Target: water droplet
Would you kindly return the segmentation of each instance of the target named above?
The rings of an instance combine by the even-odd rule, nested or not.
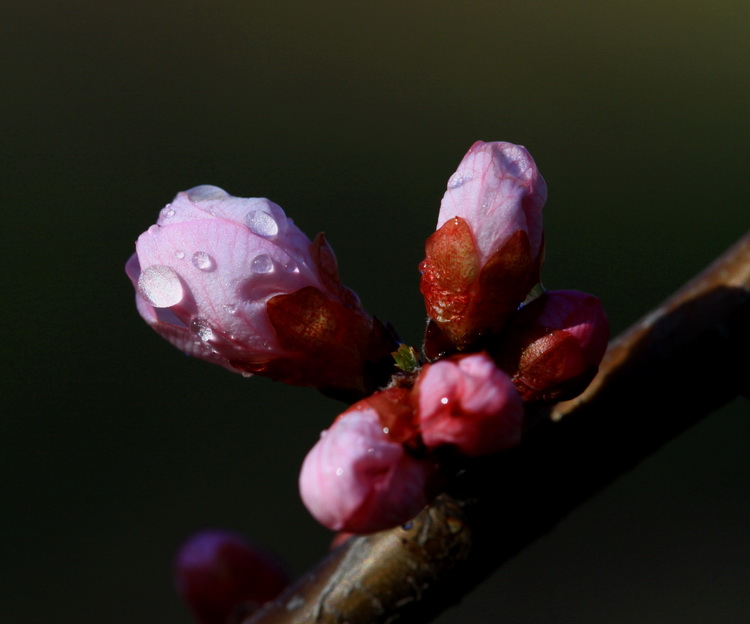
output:
[[[440,403],[444,405],[446,405],[450,402],[449,401],[448,397],[443,397],[440,399]]]
[[[413,523],[414,522],[410,521],[402,525],[402,529],[406,531],[411,530],[409,529],[413,528]]]
[[[463,172],[457,171],[449,178],[447,186],[448,190],[457,188],[470,181],[473,179],[473,175],[468,172]]]
[[[138,291],[152,306],[159,308],[166,308],[175,305],[181,301],[184,295],[182,283],[179,276],[174,269],[165,265],[152,265],[142,272],[138,280]]]
[[[174,256],[178,259],[183,259],[185,256],[185,252],[182,250],[176,250]]]
[[[388,435],[390,431],[389,427],[383,427],[383,433],[387,435]]]
[[[209,185],[201,185],[190,189],[187,191],[188,199],[194,202],[223,199],[229,196],[227,192],[217,186]]]
[[[284,264],[284,269],[286,272],[293,273],[299,273],[299,267],[297,263],[293,260],[289,260],[288,262]]]
[[[338,467],[335,472],[336,476],[342,476],[344,471],[345,470],[341,467]]]
[[[214,338],[214,333],[207,320],[196,316],[190,323],[190,330],[195,333],[202,343],[206,344]]]
[[[168,204],[162,209],[162,213],[165,218],[170,218],[174,216],[175,215],[175,211],[172,207],[171,209],[171,204]]]
[[[374,454],[375,450],[375,449],[371,447],[369,448],[368,448],[366,452],[369,454]]]
[[[242,371],[244,372],[241,372],[242,377],[247,378],[251,377],[254,375],[251,373],[246,371]]]
[[[320,437],[321,439],[325,437],[326,436],[328,432],[327,430],[324,430],[320,432]]]
[[[252,232],[260,236],[268,238],[276,236],[279,230],[279,227],[273,216],[268,213],[261,210],[255,210],[248,213],[245,217],[245,223]]]
[[[255,257],[251,264],[251,268],[254,273],[262,274],[266,274],[272,272],[274,268],[274,264],[272,259],[266,254],[262,254]]]
[[[233,315],[237,313],[237,306],[234,304],[225,304],[224,307],[225,310],[228,314]]]
[[[202,271],[208,272],[212,271],[216,268],[216,264],[212,257],[204,251],[198,251],[193,254],[192,259],[192,264],[197,268]]]

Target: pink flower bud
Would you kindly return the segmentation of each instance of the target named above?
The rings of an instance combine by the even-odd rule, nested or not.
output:
[[[511,375],[518,390],[526,401],[555,401],[573,398],[582,392],[594,377],[606,349],[609,336],[608,320],[598,297],[577,291],[568,290],[547,292],[518,311],[508,328],[507,337],[498,347],[496,358],[501,367]]]
[[[258,606],[275,598],[289,582],[287,572],[271,555],[253,545],[238,533],[221,530],[206,530],[191,537],[181,548],[176,559],[174,576],[177,589],[200,624],[224,624],[239,605],[250,602]]]
[[[431,462],[411,456],[402,442],[391,437],[375,408],[369,406],[369,399],[365,399],[342,414],[322,436],[307,456],[302,467],[299,481],[302,500],[312,515],[323,525],[333,530],[355,533],[368,533],[386,529],[405,522],[415,516],[429,501],[435,467]],[[409,394],[405,391],[400,397],[409,406]]]
[[[180,194],[161,211],[157,223],[140,236],[126,270],[137,289],[136,305],[142,317],[159,333],[183,351],[245,374],[260,374],[292,384],[317,386],[323,389],[336,389],[362,395],[378,384],[369,377],[379,364],[389,359],[395,343],[379,323],[364,312],[353,292],[340,284],[334,253],[320,234],[312,244],[275,203],[263,198],[235,198],[215,186],[200,186]]]
[[[414,390],[417,398],[419,424],[423,442],[429,450],[444,445],[454,445],[465,456],[487,455],[515,446],[520,442],[524,409],[522,402],[509,377],[484,353],[446,359],[424,366]]]
[[[447,190],[442,200],[436,232],[426,242],[426,257],[419,267],[422,272],[421,287],[429,316],[448,341],[460,349],[467,348],[479,335],[497,332],[538,281],[543,252],[542,208],[546,200],[546,185],[530,155],[524,147],[502,142],[487,143],[477,142],[470,149],[449,181]],[[434,330],[428,334],[426,349],[430,357],[441,351]]]

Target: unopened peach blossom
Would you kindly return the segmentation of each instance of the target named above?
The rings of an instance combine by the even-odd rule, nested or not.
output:
[[[321,234],[312,242],[276,204],[265,198],[235,198],[216,186],[200,186],[179,194],[160,212],[158,222],[140,236],[126,270],[137,290],[137,309],[150,326],[184,352],[246,374],[260,374],[292,384],[309,385],[361,395],[374,388],[375,383],[368,378],[377,363],[387,359],[395,343],[379,324],[362,309],[355,294],[340,283],[335,255]]]
[[[593,378],[606,349],[609,337],[609,324],[600,300],[592,295],[575,290],[548,291],[519,310],[510,324],[505,338],[497,347],[496,360],[511,376],[520,393],[526,401],[557,401],[575,397],[583,391]]]
[[[177,555],[174,567],[174,579],[177,590],[200,624],[224,624],[240,605],[259,606],[273,599],[288,585],[290,578],[283,565],[273,556],[238,533],[222,529],[207,529],[194,534],[181,547]]]
[[[542,220],[542,209],[547,197],[546,185],[528,151],[522,146],[501,142],[477,142],[469,150],[450,179],[442,200],[436,231],[426,242],[426,257],[419,267],[422,273],[421,290],[424,296],[428,315],[437,329],[427,336],[427,354],[441,349],[430,344],[436,330],[448,342],[460,350],[467,348],[482,335],[499,331],[512,313],[538,281],[544,246]]]
[[[513,447],[520,442],[523,413],[522,401],[510,378],[498,368],[486,353],[444,359],[424,367],[414,390],[417,400],[417,412],[419,428],[423,442],[428,449],[435,449],[448,444],[467,457],[492,454]]]
[[[386,529],[405,522],[415,516],[427,503],[430,497],[430,483],[435,470],[432,462],[412,456],[401,442],[390,437],[388,428],[384,426],[377,411],[365,404],[355,406],[343,413],[323,435],[306,457],[301,470],[299,482],[301,497],[308,510],[323,525],[333,530],[355,533],[368,533]]]

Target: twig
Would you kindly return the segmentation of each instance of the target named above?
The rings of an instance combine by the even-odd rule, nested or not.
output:
[[[428,622],[520,550],[553,527],[563,516],[671,439],[731,399],[750,390],[750,254],[750,232],[702,273],[612,343],[596,378],[580,398],[556,405],[552,410],[528,414],[534,425],[528,429],[520,446],[493,459],[476,462],[459,475],[449,489],[407,526],[349,540],[290,588],[279,599],[243,620],[242,624],[296,624],[317,622],[328,624],[419,623]]]

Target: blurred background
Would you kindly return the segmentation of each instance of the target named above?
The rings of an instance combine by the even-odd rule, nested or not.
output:
[[[603,299],[617,334],[743,235],[748,226],[750,143],[750,5],[744,0],[686,0],[393,2],[124,1],[5,1],[0,29],[2,97],[3,315],[0,444],[0,622],[188,624],[190,617],[171,589],[173,551],[193,531],[210,525],[238,529],[279,554],[300,574],[324,552],[330,536],[308,516],[297,497],[296,476],[304,454],[343,406],[308,389],[290,388],[259,378],[247,379],[182,355],[146,327],[135,311],[133,290],[122,269],[138,238],[177,191],[210,182],[238,196],[266,196],[279,203],[308,235],[324,230],[337,253],[344,282],[357,291],[370,312],[394,323],[408,343],[419,344],[425,320],[416,271],[448,178],[474,140],[505,140],[527,145],[548,183],[546,286],[595,292]],[[692,430],[576,512],[504,568],[439,622],[744,623],[750,620],[750,426],[747,401],[737,401]]]

